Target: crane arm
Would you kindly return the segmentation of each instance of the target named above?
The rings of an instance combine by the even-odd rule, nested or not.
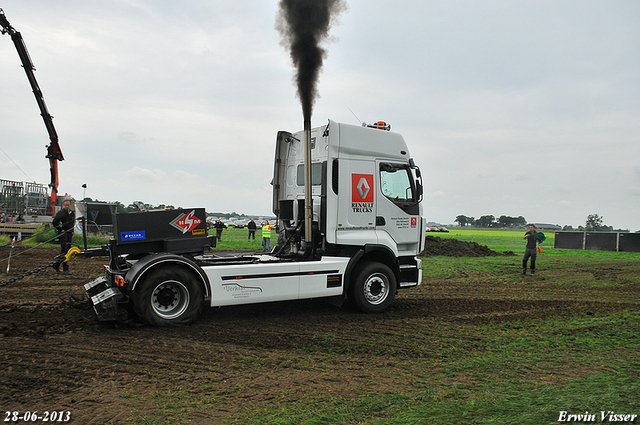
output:
[[[32,62],[25,44],[20,32],[16,31],[6,18],[4,11],[0,8],[0,19],[1,33],[10,35],[17,51],[37,102],[49,136],[50,142],[47,148],[47,155],[44,157],[49,158],[51,179],[49,186],[51,187],[51,208],[53,212],[56,201],[59,182],[58,171],[58,161],[63,161],[64,159],[58,140],[58,136],[53,123],[53,118],[48,111],[42,92],[39,87],[34,74],[35,68]]]

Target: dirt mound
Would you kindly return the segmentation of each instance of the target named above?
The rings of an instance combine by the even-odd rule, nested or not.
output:
[[[516,254],[512,251],[507,251],[502,253],[491,250],[485,245],[480,245],[475,242],[468,242],[450,238],[443,238],[427,235],[425,238],[425,249],[420,253],[419,257],[445,256],[458,257],[473,257],[496,256],[515,256]]]

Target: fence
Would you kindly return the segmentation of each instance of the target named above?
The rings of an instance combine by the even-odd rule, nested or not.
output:
[[[640,252],[640,233],[597,232],[555,232],[554,248],[561,249],[575,249],[598,250],[625,252]]]
[[[50,215],[50,209],[48,203],[49,198],[46,185],[36,183],[20,182],[0,179],[0,212],[5,212],[8,216],[24,214],[25,217]]]
[[[8,223],[0,223],[0,234],[6,235],[10,237],[17,237],[26,238],[32,236],[39,227],[40,223],[35,224],[31,223],[20,224]]]

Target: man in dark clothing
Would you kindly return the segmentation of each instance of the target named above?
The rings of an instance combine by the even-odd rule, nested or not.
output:
[[[535,265],[537,254],[537,250],[535,234],[536,234],[535,225],[530,224],[530,230],[526,232],[523,238],[527,240],[526,247],[522,263],[522,274],[525,275],[527,271],[527,263],[530,257],[531,259],[530,272],[532,276],[535,274]]]
[[[221,237],[223,230],[227,228],[227,227],[219,218],[216,222],[214,227],[216,228],[216,237],[218,241],[221,241]]]
[[[60,253],[65,255],[71,247],[71,245],[75,223],[75,212],[70,210],[71,204],[69,200],[65,200],[63,203],[63,207],[55,216],[52,223],[58,232],[58,238],[61,248]],[[63,274],[70,274],[68,262],[63,262]],[[53,266],[58,273],[60,264]]]
[[[255,240],[255,235],[257,227],[255,222],[254,219],[251,219],[247,226],[249,231],[248,240],[250,240],[253,238],[254,242]]]

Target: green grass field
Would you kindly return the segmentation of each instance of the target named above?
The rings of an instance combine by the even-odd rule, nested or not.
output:
[[[520,256],[472,258],[435,257],[423,259],[424,276],[422,286],[402,292],[392,313],[373,317],[370,332],[359,334],[349,330],[327,329],[325,333],[316,331],[312,337],[300,337],[296,349],[246,353],[246,357],[237,360],[247,375],[277,377],[296,370],[315,377],[315,381],[336,383],[301,396],[293,392],[279,400],[256,400],[220,423],[237,424],[416,424],[527,424],[556,424],[564,411],[567,415],[613,411],[617,414],[640,414],[640,255],[608,252],[554,251],[548,248],[540,259],[540,274],[534,278],[518,275]],[[155,401],[179,423],[189,423],[190,412],[246,401],[235,397],[235,391],[244,394],[245,387],[201,397],[193,392],[162,394]],[[517,238],[520,232],[467,232],[464,237],[514,251],[523,242]],[[353,377],[352,370],[367,364],[375,371],[374,378]],[[131,423],[170,423],[162,419],[136,418]],[[516,238],[517,244],[510,242],[510,235]]]
[[[220,389],[211,386],[187,391],[161,389],[151,395],[137,394],[158,413],[132,412],[126,424],[185,424],[197,421],[199,412],[235,406],[233,413],[220,419],[219,424],[443,424],[555,424],[565,414],[595,414],[600,423],[600,411],[640,416],[640,253],[553,250],[553,233],[549,231],[538,259],[538,274],[534,277],[519,275],[524,231],[462,229],[452,228],[450,233],[434,233],[430,235],[476,242],[499,252],[513,251],[517,256],[470,258],[432,257],[423,259],[423,285],[402,292],[388,313],[357,318],[372,323],[367,332],[351,330],[348,320],[340,327],[313,331],[313,335],[282,331],[277,338],[294,338],[297,344],[285,350],[265,348],[253,351],[247,347],[227,373],[251,377],[271,376],[275,386],[281,376],[304,375],[313,380],[314,390],[302,394],[286,391],[275,401],[253,393],[250,386]],[[260,231],[255,242],[246,242],[247,230],[226,229],[217,249],[260,250]],[[349,313],[327,310],[327,315],[339,314],[338,319]],[[264,327],[278,315],[271,312]],[[357,371],[361,368],[374,372],[369,375]]]
[[[472,258],[433,257],[423,259],[424,276],[422,286],[414,290],[425,299],[410,290],[404,292],[409,298],[432,306],[431,319],[413,316],[407,317],[403,328],[394,323],[377,332],[371,349],[388,362],[387,370],[380,370],[380,383],[395,376],[398,383],[395,391],[377,391],[370,388],[351,398],[333,398],[330,391],[299,401],[283,402],[278,409],[258,407],[234,423],[317,424],[556,424],[562,415],[592,413],[600,420],[601,411],[637,415],[634,424],[640,422],[640,254],[596,251],[553,250],[553,233],[544,233],[547,237],[538,261],[539,273],[535,278],[519,275],[521,256]],[[449,233],[434,233],[430,235],[476,242],[497,251],[513,251],[520,255],[524,250],[523,231],[454,229]],[[343,362],[343,356],[334,357],[342,343],[338,337],[330,351],[322,353]],[[485,304],[489,305],[485,313],[477,315],[467,312],[482,308]],[[404,347],[397,354],[393,347]],[[339,377],[340,369],[332,371]],[[371,356],[363,355],[362,362]]]
[[[524,252],[525,242],[523,238],[526,231],[521,229],[519,230],[502,230],[452,227],[449,233],[433,232],[426,235],[437,236],[444,238],[454,238],[463,241],[475,242],[481,245],[486,245],[491,249],[499,252],[512,251],[517,253]],[[542,245],[542,248],[554,246],[554,233],[550,231],[543,232],[547,238]]]
[[[432,257],[423,259],[423,282],[421,287],[404,291],[397,303],[403,305],[402,297],[417,309],[406,310],[407,316],[401,320],[395,315],[375,320],[379,324],[366,335],[342,334],[334,329],[301,341],[296,350],[277,352],[278,364],[268,360],[274,353],[247,353],[247,359],[237,359],[248,374],[275,376],[295,368],[336,383],[337,388],[350,387],[348,392],[329,387],[300,396],[292,394],[274,402],[257,401],[222,423],[234,424],[514,424],[555,424],[562,415],[592,413],[600,420],[600,411],[640,415],[640,254],[596,251],[553,250],[553,232],[545,232],[547,238],[538,259],[538,275],[534,278],[519,275],[524,231],[464,229],[451,229],[450,233],[434,233],[430,235],[476,242],[497,251],[513,251],[517,256],[473,258]],[[164,395],[156,401],[187,424],[190,411],[235,402],[234,393],[219,393],[212,397],[197,397],[192,393]],[[368,383],[348,384],[349,369],[368,362],[377,369],[377,378]],[[244,232],[230,229],[219,246],[245,246]],[[147,417],[131,423],[169,423]]]
[[[482,245],[486,245],[493,250],[501,252],[510,250],[516,252],[524,252],[524,242],[522,238],[525,232],[521,230],[492,230],[457,228],[451,228],[449,233],[427,233],[427,235],[436,236],[444,238],[454,238],[464,241],[473,241]],[[248,241],[248,229],[227,228],[223,232],[222,241],[218,242],[217,250],[233,250],[244,251],[261,250],[262,237],[259,229],[256,233],[256,240]],[[54,244],[53,239],[54,235],[53,228],[45,232],[43,226],[35,236],[23,242],[28,245],[35,245],[43,243]],[[90,236],[87,244],[94,247],[108,242],[108,237]],[[542,247],[553,247],[553,232],[545,232],[547,238]],[[75,233],[73,243],[79,246],[83,246],[82,236]],[[10,243],[10,239],[5,236],[0,236],[0,245]],[[274,231],[272,234],[272,247],[276,245],[277,238]],[[216,234],[213,229],[210,234]]]

